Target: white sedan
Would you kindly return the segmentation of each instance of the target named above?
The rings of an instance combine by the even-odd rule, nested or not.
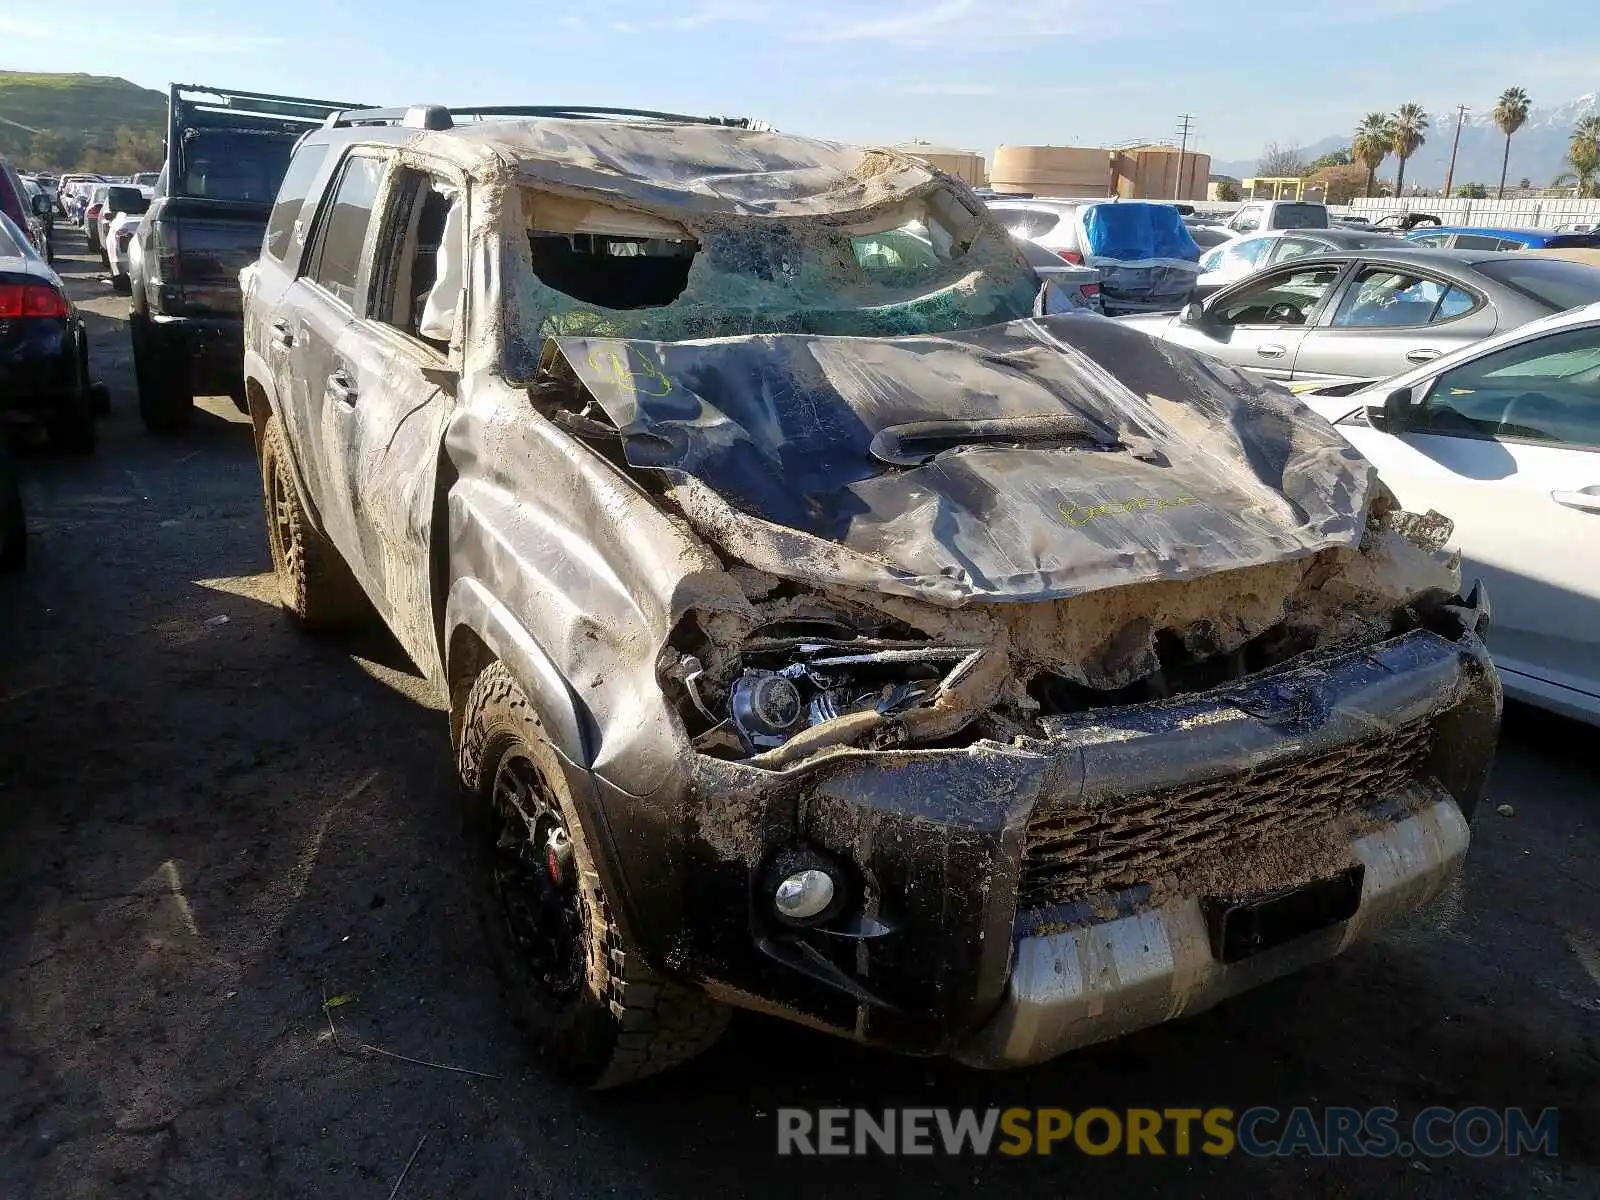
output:
[[[129,247],[143,218],[143,213],[122,212],[115,215],[108,225],[105,243],[105,249],[109,276],[115,291],[126,295],[129,290],[130,274],[128,261]]]
[[[1463,578],[1482,577],[1494,610],[1489,643],[1508,695],[1600,726],[1600,304],[1591,304],[1536,321],[1450,354],[1409,372],[1336,396],[1314,392],[1301,396],[1371,461],[1408,511],[1437,510],[1455,522],[1451,545],[1463,554]]]

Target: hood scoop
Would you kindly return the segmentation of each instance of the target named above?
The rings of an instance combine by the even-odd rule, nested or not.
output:
[[[1014,417],[944,419],[910,422],[884,427],[873,435],[867,449],[874,459],[894,467],[920,466],[945,451],[972,446],[1032,446],[1038,448],[1078,444],[1090,449],[1115,450],[1124,448],[1116,434],[1075,412]]]

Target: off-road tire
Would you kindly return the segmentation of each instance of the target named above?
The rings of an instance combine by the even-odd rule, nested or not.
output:
[[[602,1089],[637,1080],[680,1064],[709,1048],[726,1026],[730,1011],[698,990],[661,978],[621,937],[557,758],[528,699],[501,662],[494,662],[479,675],[467,696],[461,721],[457,757],[465,804],[465,827],[473,867],[475,891],[487,941],[515,1020],[538,1052],[559,1076],[582,1087]],[[502,759],[514,748],[535,765],[559,806],[573,846],[585,968],[581,991],[563,1005],[552,1004],[520,959],[496,898],[489,858],[493,812],[491,791]]]
[[[194,412],[194,393],[186,362],[160,352],[151,341],[145,325],[149,319],[136,314],[130,319],[130,335],[141,419],[147,430],[155,435],[183,429],[189,424]]]
[[[268,539],[282,607],[303,628],[312,632],[355,624],[370,612],[368,600],[337,550],[312,525],[300,501],[279,418],[274,413],[265,424],[259,453]]]

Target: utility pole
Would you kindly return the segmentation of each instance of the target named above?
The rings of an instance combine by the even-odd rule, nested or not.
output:
[[[1175,201],[1182,199],[1183,172],[1185,155],[1193,118],[1191,114],[1180,114],[1178,131],[1180,135],[1180,150],[1177,167],[1177,177],[1175,181],[1173,197]]]
[[[1467,105],[1458,105],[1458,115],[1449,163],[1444,183],[1443,198],[1449,199],[1451,192],[1451,187],[1462,125],[1467,109]]]

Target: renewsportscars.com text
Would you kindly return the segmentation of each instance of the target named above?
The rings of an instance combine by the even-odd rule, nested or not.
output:
[[[1058,1152],[1091,1155],[1209,1155],[1353,1157],[1466,1155],[1474,1157],[1558,1154],[1558,1110],[1428,1107],[1405,1119],[1396,1108],[1278,1108],[1259,1106],[1240,1110],[1228,1108],[1031,1108],[985,1109],[912,1108],[879,1110],[782,1108],[777,1111],[777,1151],[779,1155],[1047,1155]]]

